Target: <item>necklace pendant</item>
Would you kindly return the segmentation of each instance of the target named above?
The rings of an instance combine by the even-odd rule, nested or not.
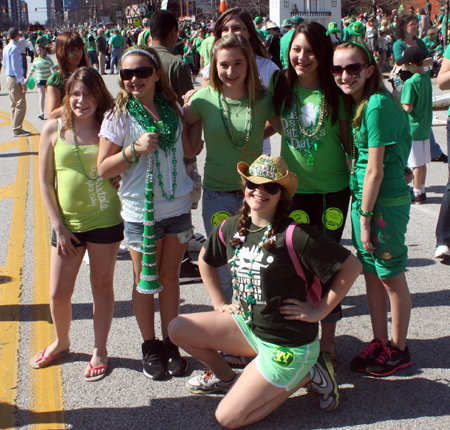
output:
[[[358,187],[357,184],[357,180],[354,174],[353,173],[350,177],[350,181],[349,186],[352,191],[356,191]]]
[[[314,157],[312,153],[310,153],[312,152],[308,153],[306,158],[307,164],[308,166],[312,166],[314,163]]]

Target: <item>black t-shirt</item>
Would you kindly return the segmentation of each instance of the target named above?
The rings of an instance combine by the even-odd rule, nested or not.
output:
[[[318,333],[318,323],[310,323],[294,320],[286,320],[278,308],[286,298],[294,298],[305,302],[307,295],[305,283],[297,274],[288,252],[286,241],[286,231],[292,220],[287,217],[278,230],[276,237],[275,247],[269,251],[263,249],[255,258],[256,250],[265,230],[255,233],[249,233],[240,249],[239,258],[235,264],[240,298],[244,312],[247,312],[247,294],[248,274],[250,259],[256,258],[252,269],[253,275],[252,282],[256,303],[253,307],[253,320],[251,326],[254,333],[263,340],[279,345],[292,346],[300,346],[314,341]],[[293,236],[293,245],[308,281],[312,282],[315,274],[325,284],[348,257],[350,252],[326,236],[314,226],[302,224],[295,228]],[[213,231],[205,244],[204,261],[213,267],[219,267],[230,263],[233,258],[235,248],[228,243],[235,235],[238,230],[238,218],[234,217],[226,221],[222,229],[223,237],[227,246],[224,246],[219,237],[219,225]],[[250,230],[255,230],[259,227],[251,225]]]

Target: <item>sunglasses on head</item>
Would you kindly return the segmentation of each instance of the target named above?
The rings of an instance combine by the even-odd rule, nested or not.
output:
[[[331,66],[330,70],[333,76],[342,76],[344,70],[350,75],[355,75],[361,72],[364,68],[368,67],[368,65],[359,63],[352,63],[344,67],[337,65],[335,65]]]
[[[150,67],[138,67],[140,68],[132,69],[121,69],[119,73],[122,80],[123,81],[131,80],[134,76],[139,79],[144,79],[150,77],[155,73],[157,72],[156,68]]]
[[[248,180],[246,180],[246,187],[250,190],[254,190],[262,186],[267,193],[271,195],[275,195],[280,191],[282,186],[278,183],[273,182],[269,183],[260,184],[256,184]]]

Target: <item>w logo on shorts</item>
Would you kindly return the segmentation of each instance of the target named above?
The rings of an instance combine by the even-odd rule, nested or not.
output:
[[[276,364],[282,367],[287,367],[294,361],[295,357],[295,352],[290,349],[286,347],[278,346],[279,347],[275,348],[271,354],[271,360]]]

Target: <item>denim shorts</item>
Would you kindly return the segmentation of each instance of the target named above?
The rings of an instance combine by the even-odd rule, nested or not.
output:
[[[300,346],[280,346],[263,340],[256,336],[245,321],[242,315],[233,313],[234,319],[247,341],[257,354],[255,361],[259,372],[269,383],[279,388],[283,388],[288,391],[296,387],[309,372],[317,361],[320,351],[320,343],[317,338],[311,343]]]
[[[72,243],[75,247],[79,247],[86,246],[87,242],[99,244],[109,244],[119,242],[121,242],[124,238],[123,232],[124,226],[122,221],[121,223],[114,226],[104,228],[100,228],[85,232],[78,233],[72,232],[81,243],[75,243],[72,239]],[[56,235],[54,229],[52,229],[51,240],[51,245],[56,248],[57,244]]]
[[[41,87],[43,87],[41,86],[46,87],[47,81],[48,80],[40,80],[38,81],[37,82],[37,88]]]
[[[155,241],[162,241],[166,235],[177,235],[180,244],[187,243],[193,236],[193,229],[191,217],[191,212],[177,216],[165,219],[156,222],[154,227],[155,231]],[[124,223],[125,227],[125,236],[128,246],[132,249],[141,253],[143,252],[142,243],[143,238],[144,224],[142,223],[129,222],[125,221]]]

